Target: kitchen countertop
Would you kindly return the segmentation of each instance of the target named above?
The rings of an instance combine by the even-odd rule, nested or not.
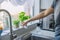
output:
[[[38,27],[30,33],[32,33],[32,36],[40,37],[47,38],[54,38],[55,36],[55,32],[48,31],[44,30],[42,30]]]

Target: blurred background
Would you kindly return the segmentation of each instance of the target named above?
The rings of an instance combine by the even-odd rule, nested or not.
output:
[[[55,21],[54,21],[54,14],[52,14],[42,19],[39,20],[33,21],[27,24],[27,28],[24,28],[21,26],[21,23],[19,23],[19,25],[18,25],[19,27],[16,27],[16,25],[14,24],[14,22],[13,22],[14,20],[18,20],[19,19],[18,17],[19,17],[19,13],[21,13],[21,12],[25,12],[25,15],[30,16],[31,18],[37,15],[38,14],[43,11],[49,8],[52,4],[53,3],[53,0],[0,0],[0,9],[4,9],[7,10],[11,14],[11,18],[12,18],[12,29],[14,30],[12,32],[13,32],[13,34],[16,34],[17,37],[12,40],[54,40],[54,36],[55,34],[54,34],[55,32],[54,32],[54,24],[55,24]],[[3,11],[2,12],[0,12],[0,26],[4,27],[2,29],[3,31],[0,37],[1,40],[10,40],[10,35],[9,35],[10,34],[10,26],[9,26],[9,16],[6,14],[6,12]],[[16,23],[16,21],[15,22]],[[26,36],[26,35],[28,35]],[[7,37],[9,37],[7,38]],[[25,38],[24,38],[25,37]],[[9,38],[9,39],[8,39]]]

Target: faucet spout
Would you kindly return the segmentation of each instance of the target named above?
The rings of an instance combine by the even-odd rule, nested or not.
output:
[[[10,28],[10,40],[13,40],[13,35],[12,30],[13,32],[12,28],[12,24],[11,17],[10,13],[6,10],[4,9],[0,9],[0,12],[6,12],[7,13],[9,17],[9,19],[10,23],[9,21],[10,26],[9,24]]]

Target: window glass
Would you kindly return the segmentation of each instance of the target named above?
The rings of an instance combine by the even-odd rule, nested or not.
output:
[[[29,3],[28,0],[27,1],[24,5],[17,5],[17,4],[12,4],[10,1],[5,1],[1,4],[1,9],[4,9],[7,10],[11,14],[11,17],[12,17],[12,24],[14,29],[14,25],[13,22],[14,20],[18,19],[18,13],[19,13],[23,11],[24,12],[28,13],[28,7],[30,7],[30,10],[29,11],[32,10],[32,6],[33,4],[30,4],[31,1]],[[4,21],[3,23],[6,23],[4,24],[4,30],[6,30],[9,29],[9,19],[7,14],[4,14],[4,20],[3,20]],[[29,6],[29,5],[31,5]],[[31,11],[31,12],[33,12]],[[32,1],[33,2],[33,1]],[[14,3],[14,2],[13,2]],[[29,14],[30,15],[30,14]]]

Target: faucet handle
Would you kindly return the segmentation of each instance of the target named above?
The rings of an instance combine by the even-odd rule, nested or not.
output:
[[[17,35],[12,33],[12,35],[10,34],[8,35],[12,36],[12,40],[13,39],[17,38]]]
[[[17,35],[15,34],[13,34],[13,39],[17,38]]]

